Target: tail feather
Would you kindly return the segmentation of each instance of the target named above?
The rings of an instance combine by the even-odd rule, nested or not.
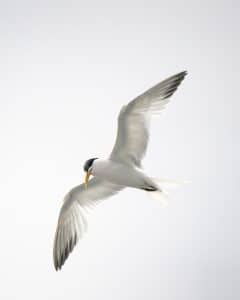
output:
[[[157,185],[158,189],[159,190],[153,191],[149,191],[147,192],[153,199],[158,201],[159,203],[165,207],[168,205],[169,200],[168,191],[175,189],[179,187],[184,184],[188,183],[188,181],[182,180],[172,180],[151,178],[153,182]]]
[[[157,201],[164,207],[166,207],[168,205],[169,199],[168,195],[164,192],[160,190],[156,190],[158,191],[150,191],[146,193],[153,199]]]
[[[159,187],[162,190],[166,193],[171,190],[173,190],[185,184],[189,183],[189,181],[185,180],[172,180],[160,178],[152,178],[152,179]]]

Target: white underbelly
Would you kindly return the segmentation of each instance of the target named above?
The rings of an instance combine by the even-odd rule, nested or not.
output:
[[[146,182],[150,179],[146,176],[140,171],[134,168],[118,163],[114,162],[110,160],[103,160],[97,159],[94,163],[94,165],[92,171],[92,175],[111,182],[119,185],[132,187],[139,188],[144,188],[145,185],[146,187]]]

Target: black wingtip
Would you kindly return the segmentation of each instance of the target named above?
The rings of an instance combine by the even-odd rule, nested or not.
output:
[[[167,99],[167,98],[171,97],[178,88],[181,83],[184,79],[187,74],[187,71],[183,71],[181,72],[176,74],[168,78],[161,83],[161,84],[164,88],[164,92],[163,99]]]
[[[184,79],[185,76],[189,74],[188,73],[187,70],[185,70],[181,72],[177,74],[176,73],[176,77],[178,77]]]
[[[56,271],[60,271],[62,267],[65,263],[70,254],[76,245],[78,240],[76,232],[73,237],[71,237],[69,241],[67,243],[60,256],[60,258],[58,258],[56,254],[54,257],[54,266]]]

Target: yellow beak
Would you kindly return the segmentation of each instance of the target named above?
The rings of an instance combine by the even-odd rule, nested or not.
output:
[[[89,187],[88,186],[89,177],[91,176],[91,170],[87,172],[86,171],[85,182],[85,188]]]

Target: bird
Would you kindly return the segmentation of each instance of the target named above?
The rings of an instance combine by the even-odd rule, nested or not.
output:
[[[53,251],[53,261],[56,272],[61,269],[69,255],[79,240],[87,229],[86,211],[90,208],[95,206],[105,199],[110,197],[127,187],[143,190],[155,198],[161,199],[165,195],[161,184],[164,184],[163,180],[157,180],[145,174],[141,162],[146,152],[149,138],[150,123],[152,116],[157,115],[162,111],[187,74],[187,71],[183,71],[168,78],[157,84],[122,107],[118,116],[118,124],[116,140],[112,151],[108,159],[102,159],[97,157],[88,159],[84,165],[85,179],[83,183],[73,188],[66,194],[60,211],[54,240]]]

